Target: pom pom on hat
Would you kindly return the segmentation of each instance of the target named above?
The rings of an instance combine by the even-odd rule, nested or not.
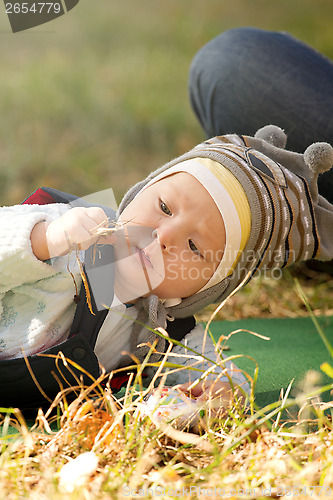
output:
[[[254,136],[255,138],[264,140],[270,144],[276,147],[283,149],[286,147],[287,137],[284,131],[280,127],[273,125],[267,125],[258,130]]]
[[[317,142],[319,143],[314,143],[308,147],[304,153],[303,157],[306,164],[310,169],[313,173],[318,174],[330,170],[333,164],[333,149],[331,145],[327,143],[323,142]]]

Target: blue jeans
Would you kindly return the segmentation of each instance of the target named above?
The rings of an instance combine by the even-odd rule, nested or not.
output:
[[[284,129],[288,137],[287,148],[302,153],[312,142],[323,141],[333,144],[333,63],[315,50],[286,33],[272,32],[251,28],[236,28],[223,33],[205,45],[194,57],[190,70],[189,85],[191,104],[205,132],[209,137],[226,133],[236,133],[252,135],[261,127],[268,124],[275,124]],[[332,204],[333,200],[333,174],[332,170],[319,177],[319,190]]]

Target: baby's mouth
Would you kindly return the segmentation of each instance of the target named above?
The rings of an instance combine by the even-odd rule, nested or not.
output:
[[[141,248],[137,246],[135,246],[135,249],[139,256],[140,260],[142,264],[145,268],[149,268],[154,269],[153,265],[149,257],[145,252],[144,249]]]

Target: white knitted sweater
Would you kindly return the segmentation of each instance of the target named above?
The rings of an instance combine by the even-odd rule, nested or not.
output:
[[[69,209],[67,205],[61,204],[50,205],[21,205],[0,208],[0,359],[10,359],[38,353],[58,344],[67,338],[73,319],[76,306],[73,300],[76,289],[69,268],[75,279],[79,290],[81,285],[81,279],[75,255],[60,257],[47,262],[38,261],[31,250],[30,235],[35,224],[42,220],[51,221],[60,216]],[[95,352],[100,362],[108,372],[118,367],[123,351],[130,351],[130,338],[133,322],[138,314],[135,307],[126,308],[124,304],[119,304],[111,308],[98,336]],[[215,366],[199,356],[192,358],[187,357],[183,347],[174,346],[169,356],[168,361],[186,366],[193,365],[201,370],[214,369],[209,378],[219,376],[221,380],[227,380],[231,377],[235,385],[241,385],[248,392],[248,386],[243,375],[233,363],[226,361],[222,366]],[[205,342],[205,353],[202,352],[203,336],[204,331],[202,325],[198,325],[184,338],[183,343],[215,362],[217,358],[212,340],[208,335]],[[172,385],[199,378],[202,372],[185,370],[168,375],[167,384]],[[143,328],[139,337],[139,342],[146,342],[150,332]]]

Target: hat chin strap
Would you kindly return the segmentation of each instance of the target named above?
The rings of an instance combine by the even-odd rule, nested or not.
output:
[[[180,298],[168,298],[166,299],[160,299],[160,301],[164,306],[165,308],[169,308],[177,305],[181,303],[182,301],[182,299]]]

